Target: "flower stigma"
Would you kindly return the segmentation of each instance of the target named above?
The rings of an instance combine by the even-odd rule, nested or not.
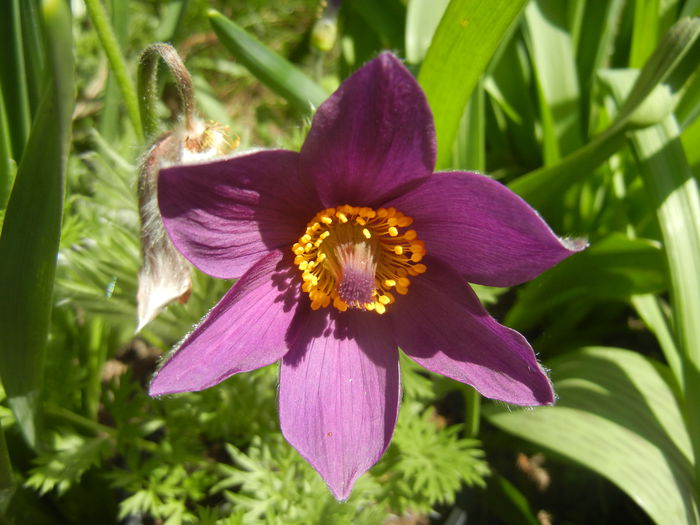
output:
[[[395,301],[394,292],[403,296],[408,293],[411,277],[424,273],[427,267],[420,262],[426,254],[423,241],[419,240],[414,229],[406,229],[414,220],[393,208],[382,208],[356,207],[348,204],[320,211],[308,224],[305,232],[291,248],[295,255],[294,263],[302,273],[302,290],[310,295],[312,309],[316,310],[331,304],[340,311],[346,311],[349,307],[384,314],[388,306]]]

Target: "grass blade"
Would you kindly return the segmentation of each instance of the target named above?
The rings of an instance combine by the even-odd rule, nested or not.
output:
[[[609,127],[586,144],[553,165],[540,168],[514,180],[509,187],[537,208],[544,208],[554,195],[560,194],[572,185],[581,181],[594,172],[597,167],[626,143],[625,136],[630,127],[648,125],[659,121],[672,111],[679,99],[673,95],[682,91],[688,80],[694,78],[695,69],[691,66],[696,63],[700,44],[700,19],[684,19],[675,24],[661,42],[638,76],[615,120]],[[669,93],[669,96],[662,96],[662,104],[657,104],[652,100],[654,88],[666,82],[659,93]]]
[[[0,425],[0,516],[5,512],[14,492],[15,486],[12,471],[12,467],[10,461],[4,434],[1,424]]]
[[[629,350],[596,347],[570,353],[548,363],[553,370],[555,389],[560,397],[557,406],[539,408],[533,411],[509,411],[490,405],[487,418],[496,426],[548,449],[605,477],[622,489],[659,525],[698,524],[698,513],[693,491],[692,450],[679,405],[667,381],[668,370],[652,360]]]
[[[37,445],[36,410],[43,372],[43,356],[49,325],[53,284],[60,235],[65,171],[70,138],[73,103],[73,71],[72,54],[63,51],[72,48],[70,12],[64,0],[44,0],[43,7],[51,81],[46,89],[25,150],[6,212],[0,243],[0,288],[3,292],[0,296],[0,372],[10,405],[27,440],[33,446]]]
[[[495,0],[491,2],[482,2],[478,0],[451,0],[442,18],[418,75],[418,79],[425,92],[435,118],[438,149],[437,167],[441,169],[449,166],[453,145],[464,109],[480,77],[485,70],[503,36],[521,12],[526,0]],[[450,79],[449,83],[444,82],[446,78]]]
[[[561,154],[567,154],[580,146],[582,141],[579,102],[580,97],[578,77],[575,65],[571,36],[566,29],[567,5],[557,0],[539,0],[529,3],[525,10],[524,24],[526,39],[532,59],[534,72],[540,100],[540,109],[543,132],[545,164],[551,164],[557,161]]]
[[[327,96],[326,92],[311,79],[284,58],[273,51],[260,42],[235,23],[213,9],[209,13],[209,20],[214,30],[225,47],[262,82],[302,112],[307,113],[322,103]]]
[[[5,13],[0,18],[0,32],[3,36],[3,44],[0,48],[0,86],[5,103],[12,147],[12,158],[17,160],[21,158],[31,124],[31,115],[27,90],[19,4],[19,0],[10,0],[4,9]]]
[[[406,60],[412,64],[418,64],[424,59],[426,51],[429,47],[435,32],[448,4],[449,0],[409,0],[407,7],[406,19],[405,40]]]
[[[700,459],[700,414],[697,409],[700,398],[700,317],[700,194],[697,181],[692,175],[680,143],[678,125],[672,117],[668,117],[664,123],[632,134],[632,141],[642,176],[660,225],[668,263],[671,286],[671,293],[676,335],[683,357],[684,382],[689,430],[692,436],[696,457]],[[696,474],[700,496],[700,461],[696,462]]]
[[[110,64],[111,70],[118,84],[125,102],[128,114],[135,130],[136,136],[141,143],[144,139],[139,111],[138,98],[123,55],[116,37],[103,6],[99,0],[84,0],[87,11]]]

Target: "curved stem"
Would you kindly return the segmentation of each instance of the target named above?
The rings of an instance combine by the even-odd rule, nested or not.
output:
[[[162,59],[170,71],[175,80],[180,99],[180,106],[183,114],[186,127],[192,129],[194,122],[194,91],[191,77],[178,53],[171,45],[164,43],[155,43],[148,46],[141,55],[138,74],[138,97],[143,123],[144,136],[151,139],[158,131],[158,119],[156,111],[158,89],[157,85],[158,59]]]

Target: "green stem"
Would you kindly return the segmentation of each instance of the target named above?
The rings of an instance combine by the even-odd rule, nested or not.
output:
[[[108,20],[107,13],[99,0],[85,0],[86,8],[106,54],[112,70],[125,102],[128,114],[135,130],[136,135],[139,141],[144,142],[137,95],[128,72],[127,65],[113,30]]]
[[[138,73],[138,97],[141,114],[143,118],[143,132],[147,139],[152,140],[158,131],[157,103],[158,95],[157,75],[159,59],[163,60],[174,78],[180,98],[180,105],[187,129],[192,129],[194,122],[194,91],[191,77],[178,53],[171,45],[163,43],[156,43],[148,46],[141,55]]]
[[[480,425],[480,416],[481,396],[476,390],[466,384],[464,388],[465,412],[465,421],[464,425],[465,431],[465,437],[470,438],[475,438],[478,436]]]

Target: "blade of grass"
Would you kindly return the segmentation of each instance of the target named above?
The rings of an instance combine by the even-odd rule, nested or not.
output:
[[[10,461],[4,434],[1,423],[0,424],[0,515],[5,512],[14,492],[15,486],[12,471],[12,466]]]
[[[484,91],[480,81],[474,91],[470,100],[465,109],[454,145],[454,149],[452,157],[452,168],[459,169],[466,169],[479,172],[485,171],[486,167],[485,134]]]
[[[275,92],[284,98],[301,112],[306,113],[319,106],[327,97],[327,93],[311,79],[284,58],[273,51],[260,42],[235,23],[211,8],[208,13],[209,20],[220,41],[238,60],[250,70],[253,75]]]
[[[453,145],[464,109],[480,77],[485,70],[499,43],[524,6],[526,0],[495,0],[491,2],[482,2],[478,0],[451,0],[439,24],[418,76],[418,80],[424,90],[434,115],[438,147],[437,168],[441,169],[449,166]],[[448,77],[451,82],[444,82]]]
[[[560,398],[555,407],[541,407],[533,411],[508,411],[491,404],[486,414],[490,422],[506,431],[544,447],[573,462],[584,466],[604,476],[623,490],[659,525],[698,524],[697,505],[693,493],[692,450],[679,405],[668,382],[668,370],[657,362],[632,351],[617,348],[595,347],[569,353],[546,364],[552,368],[555,388]]]
[[[28,98],[30,107],[31,115],[35,115],[39,104],[42,91],[45,84],[45,79],[42,74],[45,60],[44,51],[41,39],[42,33],[40,15],[36,2],[32,0],[30,1],[21,1],[20,6],[22,29],[22,36],[26,69]]]
[[[155,38],[156,41],[160,41],[173,43],[178,41],[182,27],[182,23],[186,12],[190,4],[190,0],[170,0],[164,10]]]
[[[10,193],[13,179],[13,165],[10,134],[8,127],[7,117],[3,97],[0,95],[0,210],[4,210],[6,206]],[[0,232],[2,228],[2,220],[0,220]]]
[[[661,124],[632,134],[632,141],[644,183],[658,218],[666,251],[671,283],[671,293],[676,335],[683,358],[684,384],[686,399],[686,415],[696,457],[700,459],[700,413],[697,409],[700,403],[700,295],[700,195],[698,184],[687,163],[679,138],[680,130],[674,118],[669,117]],[[700,496],[700,461],[696,461],[697,496]]]
[[[659,299],[652,294],[633,295],[630,300],[635,309],[647,327],[656,337],[665,358],[669,366],[675,377],[678,390],[683,383],[682,374],[682,367],[680,353],[666,318],[661,307]]]
[[[135,88],[128,71],[126,61],[122,53],[116,36],[108,19],[105,9],[99,0],[84,0],[87,11],[110,64],[111,70],[118,84],[126,105],[127,112],[134,128],[138,141],[143,142],[144,138],[139,111],[139,106]]]
[[[119,113],[121,100],[120,97],[119,86],[113,72],[110,72],[107,81],[103,97],[103,107],[100,115],[99,126],[100,133],[108,140],[115,140],[119,132]],[[128,35],[129,9],[128,2],[112,2],[112,23],[117,40],[122,47],[126,44]]]
[[[540,168],[514,180],[509,187],[537,208],[542,208],[555,196],[593,173],[597,167],[625,144],[625,135],[632,126],[648,125],[661,119],[674,109],[673,98],[663,100],[670,103],[655,107],[653,100],[646,101],[658,85],[668,81],[661,89],[661,93],[667,90],[671,93],[681,92],[688,79],[694,74],[693,63],[697,62],[700,30],[700,19],[683,19],[673,26],[642,69],[615,120],[611,125],[585,145],[553,165]]]
[[[633,68],[640,68],[652,53],[658,41],[658,30],[659,0],[634,0],[634,18],[632,39],[629,66]]]
[[[43,0],[42,11],[46,33],[49,83],[46,89],[19,168],[6,213],[0,243],[0,288],[3,292],[0,296],[0,373],[10,406],[27,441],[31,446],[37,446],[38,398],[42,381],[43,357],[49,325],[53,284],[60,235],[65,171],[70,138],[73,103],[73,69],[72,54],[64,51],[72,48],[72,30],[69,8],[63,0]]]
[[[567,6],[558,0],[538,0],[530,3],[525,9],[524,25],[525,35],[533,65],[533,69],[540,101],[540,112],[543,134],[545,165],[555,163],[560,157],[576,149],[582,143],[579,104],[580,92],[572,45],[571,36],[566,28]]]
[[[31,125],[31,116],[28,98],[20,16],[19,0],[10,0],[9,5],[5,5],[3,16],[0,16],[0,32],[3,36],[3,44],[0,48],[0,86],[5,103],[12,147],[12,156],[15,160],[21,158]]]
[[[414,64],[420,63],[423,59],[435,32],[448,4],[449,0],[409,0],[407,7],[406,19],[405,40],[406,58],[409,63]]]

